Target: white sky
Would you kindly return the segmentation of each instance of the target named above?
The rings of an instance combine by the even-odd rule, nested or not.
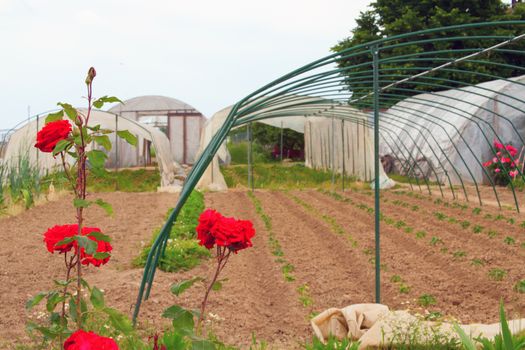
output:
[[[350,34],[359,12],[367,9],[368,0],[97,0],[0,0],[0,129],[10,128],[27,117],[29,105],[33,115],[56,107],[56,101],[68,102],[78,106],[84,106],[82,98],[85,94],[83,81],[88,68],[94,65],[98,74],[95,83],[95,95],[100,96],[109,94],[124,99],[150,94],[170,96],[191,104],[207,116],[235,102],[261,86],[296,68],[329,54],[329,48]]]
[[[126,99],[141,95],[154,94],[170,96],[191,104],[207,116],[238,100],[264,84],[302,65],[329,54],[329,48],[348,35],[359,13],[367,8],[369,0],[267,0],[261,1],[239,0],[155,0],[141,1],[89,0],[0,0],[0,106],[0,129],[10,128],[27,117],[29,105],[32,115],[54,108],[59,100],[83,107],[84,80],[88,67],[96,67],[95,96],[113,95]]]

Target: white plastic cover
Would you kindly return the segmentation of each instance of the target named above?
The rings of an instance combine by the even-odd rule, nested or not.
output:
[[[146,141],[150,141],[155,148],[161,176],[161,186],[170,186],[177,185],[176,175],[182,171],[179,165],[173,160],[168,139],[161,131],[153,127],[147,126],[121,116],[117,116],[108,112],[93,110],[90,117],[89,125],[101,125],[103,129],[118,130],[127,130],[138,137],[137,147],[133,147],[126,142],[116,137],[115,133],[109,135],[113,145],[111,151],[107,152],[108,156],[106,166],[113,169],[117,164],[117,149],[118,151],[118,164],[119,168],[145,165],[146,158],[145,149]],[[61,170],[61,161],[59,156],[55,158],[49,153],[43,153],[34,148],[37,132],[44,127],[45,115],[29,122],[11,134],[5,147],[3,162],[9,163],[14,162],[22,155],[27,155],[31,163],[44,171]],[[79,109],[85,114],[87,110]],[[67,160],[72,162],[72,157]]]
[[[523,143],[520,137],[525,137],[525,75],[507,80],[496,80],[458,89],[416,95],[399,102],[381,115],[381,120],[388,120],[392,138],[386,137],[382,139],[381,154],[391,154],[404,161],[406,158],[413,167],[415,162],[425,160],[433,166],[423,170],[434,179],[447,183],[446,173],[450,176],[451,182],[457,185],[460,176],[465,182],[473,182],[472,177],[479,183],[488,182],[488,178],[484,174],[481,163],[493,157],[490,146],[497,134],[504,143],[512,143],[518,150],[522,149]]]

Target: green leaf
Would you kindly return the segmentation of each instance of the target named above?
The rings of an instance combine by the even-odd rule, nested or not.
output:
[[[64,111],[65,110],[60,110],[60,111],[53,113],[48,114],[45,120],[45,124],[63,119]]]
[[[162,316],[166,318],[172,319],[172,323],[174,328],[178,331],[186,332],[193,332],[194,322],[193,314],[189,311],[177,305],[173,305],[167,309],[163,312]]]
[[[212,290],[214,291],[218,291],[222,289],[222,282],[220,281],[215,281],[212,286]]]
[[[503,303],[501,300],[500,305],[500,319],[502,331],[502,336],[505,346],[506,349],[514,349],[513,341],[512,338],[512,334],[510,330],[506,319],[505,314]]]
[[[56,104],[64,109],[64,111],[69,118],[70,119],[74,122],[75,122],[78,115],[78,111],[71,105],[66,103],[60,103],[60,102]]]
[[[128,130],[119,130],[121,131],[117,131],[117,135],[128,143],[133,146],[136,146],[137,144],[137,137],[129,132]]]
[[[66,245],[76,240],[75,236],[70,236],[72,237],[68,237],[56,243],[55,246],[59,246]]]
[[[133,329],[133,327],[131,321],[125,316],[118,311],[114,309],[105,307],[103,310],[104,312],[109,315],[109,319],[111,323],[115,329],[120,331],[126,335],[130,333]]]
[[[194,283],[202,280],[202,278],[200,277],[195,277],[193,278],[188,280],[184,280],[178,283],[173,284],[171,287],[171,292],[177,296],[178,296],[187,289],[191,287]]]
[[[107,258],[110,257],[110,254],[106,252],[96,252],[93,254],[93,258],[98,260],[102,260]]]
[[[107,215],[112,216],[114,212],[112,207],[111,204],[110,204],[106,202],[101,199],[96,199],[94,202],[95,204],[99,206],[106,211]]]
[[[79,198],[75,198],[73,201],[74,207],[77,208],[85,208],[89,207],[92,203],[89,201]]]
[[[32,298],[27,301],[25,307],[27,308],[25,309],[30,309],[40,303],[43,299],[48,293],[46,292],[40,292],[37,294]]]
[[[62,280],[53,280],[55,284],[56,285],[60,287],[64,287],[69,285],[69,284],[74,281],[72,279],[68,281]]]
[[[92,231],[94,232],[91,232],[86,236],[91,237],[92,237],[96,239],[98,241],[111,242],[111,238],[108,236],[102,233],[97,231]]]
[[[93,287],[91,293],[90,300],[93,306],[97,309],[102,309],[104,306],[104,296],[102,292],[96,287]]]
[[[93,255],[98,247],[98,245],[96,241],[90,239],[86,236],[75,236],[79,246],[85,249],[85,253],[91,255]]]
[[[471,339],[458,324],[454,324],[454,328],[455,330],[459,335],[462,343],[466,350],[476,350],[476,346],[475,345]]]
[[[93,106],[98,109],[102,108],[105,103],[113,103],[118,102],[123,103],[121,100],[116,97],[112,96],[103,96],[93,102]]]
[[[193,339],[192,342],[192,350],[214,350],[216,349],[215,344],[214,345],[211,341],[203,339]]]
[[[55,292],[52,292],[48,295],[47,300],[46,307],[47,311],[51,312],[55,309],[56,305],[65,299],[65,298],[58,293],[59,292],[53,291]]]
[[[107,156],[103,151],[97,150],[92,150],[86,153],[86,154],[91,165],[95,168],[103,168],[106,160]]]
[[[71,296],[69,300],[69,311],[71,318],[74,322],[77,322],[77,314],[76,297],[72,296]],[[81,298],[80,303],[81,319],[83,320],[86,318],[87,314],[87,306],[86,302],[82,299]]]
[[[62,139],[64,140],[60,140],[55,146],[52,153],[53,155],[54,156],[65,150],[71,145],[71,141],[70,141],[66,139]]]
[[[110,151],[112,147],[111,141],[107,135],[103,135],[99,136],[93,136],[94,141],[98,144],[105,148],[108,151]]]

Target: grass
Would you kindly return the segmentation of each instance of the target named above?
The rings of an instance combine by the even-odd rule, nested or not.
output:
[[[43,175],[36,166],[32,165],[27,154],[23,154],[15,161],[8,163],[4,163],[0,162],[0,209],[5,209],[10,205],[15,205],[21,202],[27,210],[34,204],[35,200],[42,192],[41,179]]]
[[[524,279],[517,282],[514,287],[514,290],[519,293],[525,293],[525,279]]]
[[[436,299],[433,295],[427,294],[422,294],[418,299],[418,304],[423,307],[427,307],[432,305],[436,305],[437,304],[437,300]]]
[[[160,259],[159,266],[160,269],[167,272],[173,272],[183,270],[188,270],[198,265],[201,260],[210,256],[209,251],[204,247],[200,246],[198,242],[195,238],[196,234],[195,229],[198,224],[198,219],[204,208],[204,196],[199,191],[193,191],[183,207],[171,229],[164,256]],[[161,231],[157,229],[154,234],[151,243],[144,247],[139,256],[134,259],[134,265],[142,267],[145,265],[146,260],[151,248],[151,245]],[[170,209],[167,214],[168,216],[173,209]]]
[[[253,180],[254,188],[261,189],[286,189],[309,188],[330,188],[335,185],[338,189],[342,187],[342,175],[335,175],[335,182],[332,186],[332,173],[328,171],[317,170],[306,167],[303,163],[285,163],[277,162],[275,163],[269,163],[255,164],[253,167]],[[221,168],[223,174],[228,187],[247,186],[247,182],[248,166],[243,164],[226,166]],[[357,183],[355,177],[345,176],[345,185],[347,188],[352,187],[362,187],[366,185]]]
[[[490,279],[491,279],[495,281],[501,281],[506,277],[507,273],[505,270],[497,268],[490,269],[488,274]]]

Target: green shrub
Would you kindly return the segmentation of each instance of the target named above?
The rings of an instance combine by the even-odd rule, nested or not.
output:
[[[247,164],[248,157],[247,159],[249,144],[246,140],[241,142],[236,143],[228,142],[227,147],[231,157],[231,164]],[[270,155],[266,152],[264,150],[261,145],[256,142],[252,142],[252,163],[266,163],[271,161]]]

